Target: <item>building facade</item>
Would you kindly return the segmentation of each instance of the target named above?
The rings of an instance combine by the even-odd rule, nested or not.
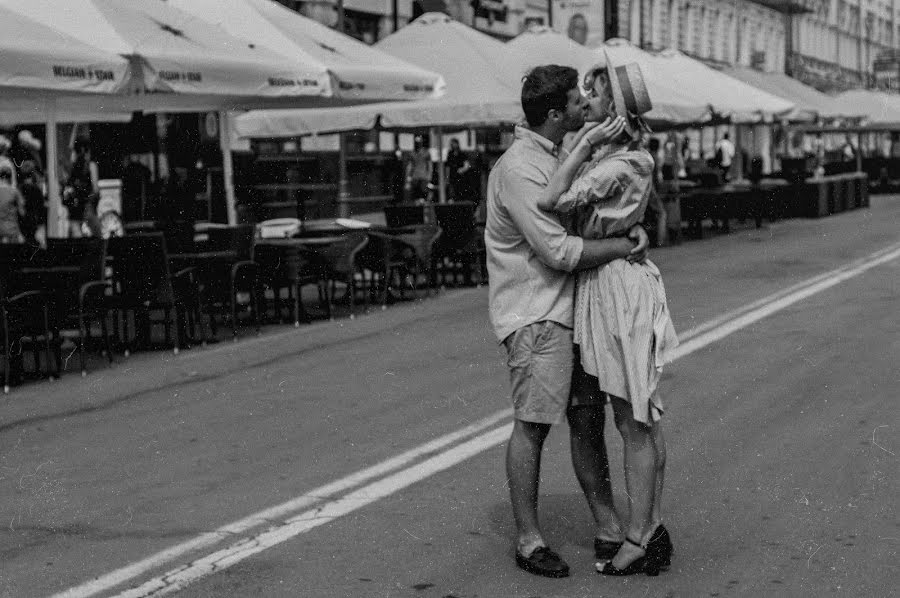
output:
[[[367,43],[374,43],[426,11],[443,11],[459,21],[502,39],[510,39],[534,24],[550,25],[580,42],[593,46],[611,37],[623,37],[648,50],[674,48],[713,64],[742,65],[766,71],[786,72],[822,90],[830,91],[863,86],[899,90],[900,82],[900,0],[343,0],[345,32]],[[286,5],[329,26],[336,26],[338,0],[277,0]]]

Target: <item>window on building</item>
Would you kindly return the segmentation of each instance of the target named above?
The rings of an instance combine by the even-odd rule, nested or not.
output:
[[[716,46],[717,33],[719,22],[719,13],[718,9],[711,9],[708,21],[708,27],[707,46],[704,50],[707,56],[714,59],[717,58]]]
[[[685,4],[681,4],[679,7],[678,30],[678,49],[683,50],[687,50],[689,46],[688,39],[690,24],[690,7]]]
[[[695,9],[694,13],[693,28],[693,42],[691,47],[692,51],[695,55],[700,56],[703,50],[703,41],[706,32],[705,25],[706,15],[707,13],[706,8],[701,6],[699,9]]]

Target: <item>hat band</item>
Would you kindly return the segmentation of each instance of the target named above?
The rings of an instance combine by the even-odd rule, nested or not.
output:
[[[636,114],[638,104],[632,87],[630,78],[628,74],[626,66],[617,66],[615,70],[619,83],[625,104],[626,109]]]

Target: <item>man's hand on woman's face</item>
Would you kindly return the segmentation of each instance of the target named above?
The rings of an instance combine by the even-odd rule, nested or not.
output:
[[[626,258],[627,261],[634,263],[642,263],[648,258],[649,238],[642,226],[638,225],[634,225],[628,232],[628,238],[637,243]]]

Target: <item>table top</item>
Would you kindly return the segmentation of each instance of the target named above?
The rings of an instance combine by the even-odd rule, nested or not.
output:
[[[188,260],[203,261],[221,259],[231,259],[237,257],[237,252],[232,250],[213,250],[211,251],[188,252],[180,253],[173,253],[168,256],[170,260]]]
[[[265,245],[289,247],[303,246],[304,247],[333,244],[344,240],[346,236],[340,235],[332,235],[328,236],[306,237],[279,238],[261,239],[257,241],[257,245]]]

